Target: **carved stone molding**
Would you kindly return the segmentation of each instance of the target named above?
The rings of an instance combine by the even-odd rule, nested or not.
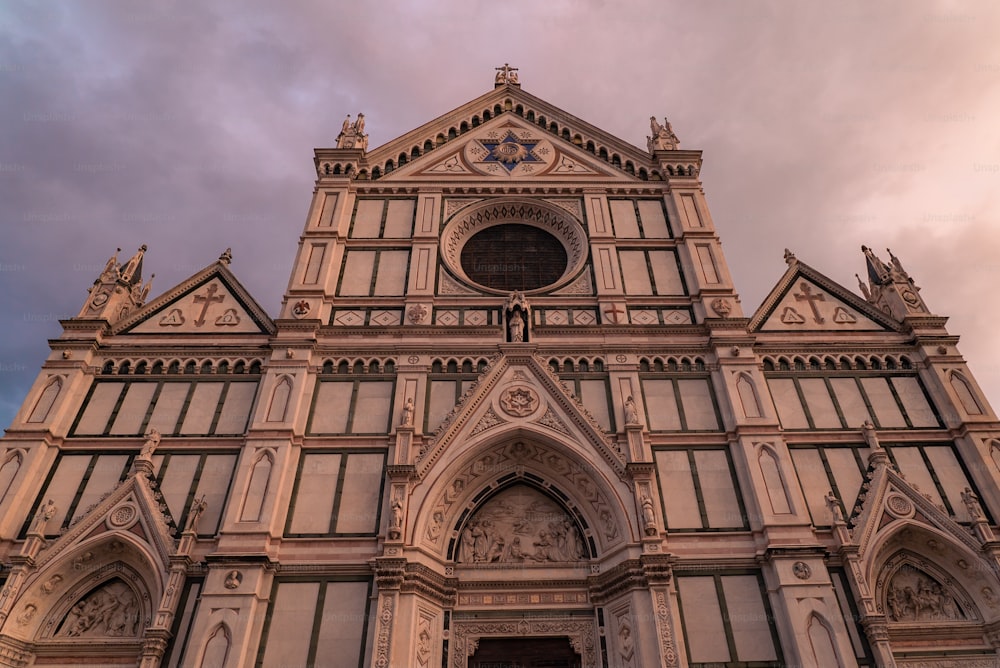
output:
[[[522,618],[506,620],[453,619],[452,624],[449,667],[454,668],[468,668],[470,658],[476,651],[480,639],[486,637],[544,637],[561,636],[568,637],[573,648],[582,657],[581,665],[585,668],[599,668],[595,622],[591,619],[573,619],[557,616],[551,617],[534,617],[527,619]]]
[[[519,441],[512,443],[503,443],[486,452],[450,476],[451,481],[439,495],[431,507],[432,519],[424,534],[424,543],[433,546],[447,546],[447,537],[457,537],[445,530],[445,524],[460,508],[459,499],[467,498],[473,487],[480,490],[487,480],[483,480],[483,473],[488,471],[491,480],[508,473],[523,470],[544,470],[548,479],[564,490],[574,490],[578,496],[574,501],[582,507],[588,508],[587,514],[592,520],[589,534],[602,537],[600,543],[606,546],[617,544],[624,540],[624,534],[611,501],[588,471],[574,465],[563,453],[536,442]]]
[[[540,228],[559,240],[567,253],[567,267],[555,284],[527,292],[546,292],[563,287],[572,277],[576,276],[585,263],[589,246],[586,240],[586,234],[579,222],[565,210],[547,203],[535,200],[504,199],[500,201],[483,203],[456,217],[448,223],[441,235],[441,253],[443,261],[453,275],[476,286],[478,290],[495,294],[505,294],[506,291],[477,285],[466,275],[461,263],[461,252],[467,241],[481,230],[498,225],[514,223]]]

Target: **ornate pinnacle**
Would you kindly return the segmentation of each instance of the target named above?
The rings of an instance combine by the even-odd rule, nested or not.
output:
[[[218,261],[223,264],[227,266],[231,263],[232,259],[232,255],[231,248],[228,248],[219,256]]]

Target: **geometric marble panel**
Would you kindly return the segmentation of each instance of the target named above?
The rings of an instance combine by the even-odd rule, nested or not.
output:
[[[360,310],[355,310],[351,311],[339,311],[335,313],[333,324],[335,325],[348,326],[358,326],[364,324],[365,312]]]

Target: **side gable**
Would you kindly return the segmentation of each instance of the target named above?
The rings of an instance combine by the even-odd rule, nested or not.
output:
[[[274,323],[228,268],[224,260],[220,259],[155,299],[129,317],[115,325],[111,334],[209,334],[215,336],[230,334],[272,334],[276,331]]]
[[[751,332],[783,332],[804,331],[813,332],[902,331],[900,324],[833,280],[791,256],[788,269],[768,295],[751,319],[749,327]]]

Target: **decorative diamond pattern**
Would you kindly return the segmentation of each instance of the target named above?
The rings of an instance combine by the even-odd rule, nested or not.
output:
[[[334,319],[334,324],[344,326],[358,326],[364,324],[364,311],[342,311],[337,313]]]
[[[567,311],[557,310],[547,310],[545,313],[545,318],[546,324],[553,325],[563,325],[567,324],[569,319]]]
[[[464,324],[471,326],[479,326],[487,324],[488,319],[487,312],[483,310],[476,310],[472,311],[466,311],[464,315]]]
[[[655,310],[630,310],[631,321],[633,324],[646,325],[651,325],[658,324],[658,318]]]
[[[401,321],[401,311],[373,311],[371,316],[370,323],[386,326],[399,325]]]
[[[449,310],[444,311],[438,311],[436,314],[436,324],[448,326],[453,326],[459,323],[458,311]]]
[[[664,311],[664,322],[668,324],[673,324],[677,325],[686,324],[691,324],[691,319],[689,311],[678,310]]]
[[[581,325],[592,325],[596,323],[597,317],[593,311],[585,310],[573,310],[573,318],[574,324]]]

